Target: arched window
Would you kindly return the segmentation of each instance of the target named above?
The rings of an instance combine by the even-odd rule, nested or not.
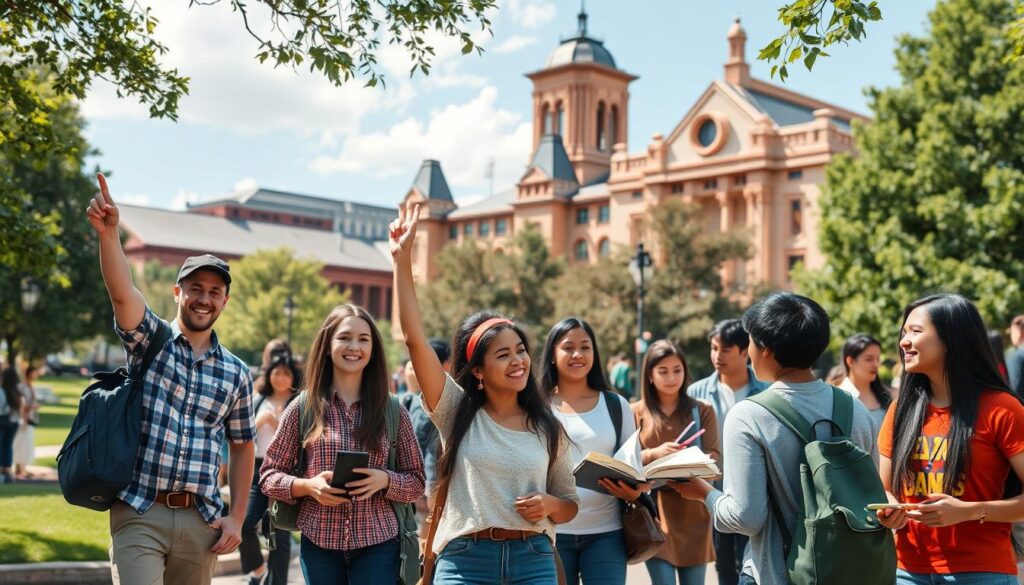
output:
[[[575,243],[574,248],[574,257],[576,261],[584,262],[589,259],[589,252],[586,240],[580,239]]]
[[[598,104],[597,114],[596,116],[597,138],[596,145],[599,150],[606,150],[606,137],[605,126],[606,108],[603,101]]]
[[[564,113],[564,105],[560,100],[556,107],[554,129],[554,133],[559,135],[563,135]]]
[[[610,109],[610,115],[608,131],[609,137],[609,145],[612,150],[615,146],[619,139],[618,137],[619,117],[617,105],[612,105]]]
[[[546,102],[542,107],[541,117],[542,131],[542,135],[546,135],[550,133],[551,129],[551,123],[550,108]]]
[[[607,238],[602,238],[599,243],[599,257],[608,257],[610,254],[610,240]]]

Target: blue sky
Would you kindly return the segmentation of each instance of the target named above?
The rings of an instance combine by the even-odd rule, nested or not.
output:
[[[359,82],[339,89],[313,75],[255,63],[256,46],[226,5],[187,7],[187,2],[154,2],[154,11],[162,22],[156,33],[171,49],[164,61],[192,78],[191,94],[181,102],[179,122],[151,120],[139,105],[116,98],[111,87],[98,83],[83,105],[89,141],[102,152],[94,162],[109,172],[115,200],[179,209],[186,202],[212,197],[253,185],[347,200],[393,205],[406,193],[422,158],[439,158],[457,200],[477,197],[488,192],[487,167],[493,158],[496,189],[510,185],[520,176],[530,154],[531,83],[522,74],[541,68],[559,41],[575,32],[579,0],[504,0],[493,20],[493,37],[481,37],[487,53],[462,57],[457,43],[441,42],[432,75],[408,78],[408,62],[398,47],[385,48],[379,56],[388,89],[364,89]],[[669,133],[711,81],[720,78],[727,52],[726,33],[737,13],[749,37],[746,52],[754,77],[769,79],[769,66],[755,60],[758,49],[782,31],[775,12],[784,0],[635,0],[631,1],[593,0],[587,3],[590,34],[603,40],[621,68],[640,77],[630,88],[629,151],[643,151],[654,132]],[[881,2],[885,21],[870,26],[865,42],[831,50],[832,58],[819,61],[813,73],[794,66],[787,87],[868,114],[863,88],[897,84],[893,52],[898,34],[922,34],[932,1]]]

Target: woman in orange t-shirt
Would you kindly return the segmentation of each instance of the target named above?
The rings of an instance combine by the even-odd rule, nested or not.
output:
[[[896,585],[932,584],[934,575],[942,575],[941,582],[977,585],[1016,584],[1016,561],[1010,534],[1011,523],[1024,520],[1024,503],[1020,478],[1024,477],[1024,407],[1001,378],[988,342],[985,325],[975,306],[963,296],[946,294],[926,297],[910,304],[904,312],[900,343],[905,370],[897,403],[888,411],[879,436],[880,474],[890,502],[917,504],[910,510],[889,509],[878,512],[881,523],[896,530],[898,566]]]

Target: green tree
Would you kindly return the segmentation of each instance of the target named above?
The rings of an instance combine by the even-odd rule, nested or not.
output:
[[[708,362],[705,335],[717,320],[740,315],[740,307],[731,297],[731,291],[724,290],[720,272],[722,265],[729,260],[747,259],[751,257],[750,245],[746,236],[739,232],[707,232],[699,216],[701,208],[678,199],[669,199],[658,204],[650,213],[651,229],[657,241],[657,257],[661,260],[649,285],[646,310],[651,326],[646,328],[656,335],[672,339],[686,349],[692,369],[705,370]]]
[[[172,266],[166,266],[155,260],[151,260],[144,264],[141,271],[136,270],[134,274],[134,283],[146,299],[149,306],[155,314],[164,319],[170,321],[175,319],[177,314],[177,306],[174,300],[173,288],[176,284],[179,268]]]
[[[0,264],[0,332],[8,347],[8,358],[11,362],[22,350],[31,358],[37,358],[63,347],[66,343],[110,331],[111,310],[99,270],[97,244],[83,214],[95,188],[83,169],[90,148],[82,134],[84,124],[74,103],[69,100],[55,98],[49,122],[52,130],[68,148],[58,152],[34,151],[23,152],[12,142],[0,143],[0,166],[5,172],[0,181],[5,187],[0,206],[0,227],[5,235],[0,242],[0,258],[13,258]],[[20,296],[21,281],[28,276],[33,276],[41,287],[40,301],[30,314],[23,311]]]
[[[1003,323],[1012,311],[1024,308],[1024,143],[1014,138],[1024,134],[1024,60],[1006,60],[1012,48],[1006,41],[1006,27],[1015,17],[1012,5],[1004,0],[948,0],[940,2],[929,15],[930,28],[924,37],[901,37],[896,54],[902,84],[894,88],[868,90],[874,122],[854,125],[857,157],[840,156],[830,165],[820,201],[822,216],[818,240],[827,259],[823,270],[797,274],[799,289],[822,302],[833,317],[834,332],[839,338],[861,330],[893,341],[903,305],[932,289],[952,290],[974,299],[989,324]]]
[[[341,293],[322,276],[323,264],[315,260],[296,258],[293,252],[286,248],[272,250],[261,250],[232,263],[232,284],[229,301],[216,326],[220,341],[244,359],[256,364],[266,342],[275,337],[286,337],[287,319],[283,308],[290,293],[297,308],[292,321],[292,346],[296,353],[306,353],[317,330],[330,310],[347,301],[348,293]]]
[[[506,285],[499,290],[497,305],[501,311],[512,315],[525,324],[538,342],[543,342],[549,328],[558,317],[554,312],[555,303],[552,285],[565,269],[565,260],[551,256],[549,246],[537,227],[529,223],[518,230],[511,240],[508,253],[495,256],[495,263],[498,269],[498,279]]]
[[[0,111],[4,112],[0,141],[16,142],[24,149],[61,149],[60,133],[54,133],[50,118],[55,109],[52,98],[31,82],[38,70],[51,71],[57,96],[84,99],[94,79],[107,79],[117,87],[118,95],[131,96],[148,107],[151,117],[176,119],[180,99],[188,93],[189,79],[177,70],[161,65],[160,59],[168,50],[156,36],[158,21],[147,6],[118,0],[81,0],[74,2],[7,2],[0,4]],[[193,9],[212,4],[227,3],[239,17],[239,23],[254,39],[256,59],[287,67],[307,67],[338,86],[358,76],[371,86],[385,81],[378,69],[377,56],[381,43],[399,45],[413,58],[412,71],[428,74],[434,50],[428,41],[429,32],[460,40],[464,54],[482,50],[471,37],[473,29],[491,30],[486,13],[495,7],[495,0],[407,0],[396,2],[385,0],[214,0],[189,3]]]
[[[636,336],[636,287],[628,270],[628,265],[631,259],[631,252],[624,247],[616,250],[609,257],[602,257],[594,264],[570,264],[564,273],[554,284],[554,313],[552,320],[575,316],[583,317],[593,328],[605,359],[619,352],[633,353],[633,341]]]

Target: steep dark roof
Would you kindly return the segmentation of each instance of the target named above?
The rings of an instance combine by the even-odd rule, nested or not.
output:
[[[452,195],[445,177],[439,162],[435,160],[427,159],[422,164],[413,183],[413,187],[419,191],[423,196],[429,199],[447,201],[453,201]]]
[[[561,136],[552,134],[542,136],[528,169],[538,169],[545,173],[551,180],[560,180],[573,183],[578,183],[574,170],[565,150]]]

